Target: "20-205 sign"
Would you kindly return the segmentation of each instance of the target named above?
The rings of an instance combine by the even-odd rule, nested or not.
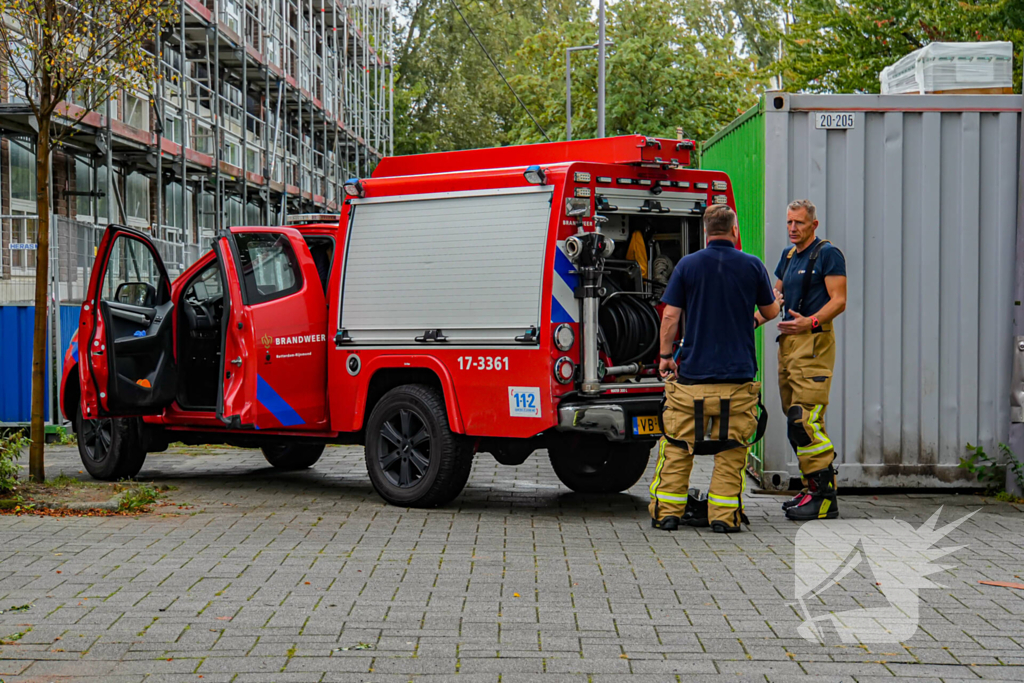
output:
[[[815,112],[815,127],[818,129],[851,129],[855,127],[855,115],[851,112],[844,113],[836,112]]]

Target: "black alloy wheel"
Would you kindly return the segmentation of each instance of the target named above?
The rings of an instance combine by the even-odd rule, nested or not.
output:
[[[424,385],[411,384],[397,387],[385,394],[372,409],[366,423],[365,462],[374,489],[388,503],[399,506],[428,508],[447,504],[459,494],[465,486],[472,466],[473,452],[467,439],[451,431],[443,394],[436,388]]]
[[[401,409],[384,421],[379,431],[378,459],[382,472],[389,482],[402,488],[409,488],[419,482],[429,469],[431,453],[431,440],[428,428],[422,419],[411,411],[406,409]]]
[[[135,477],[142,468],[147,454],[142,445],[141,430],[141,420],[137,418],[103,418],[92,420],[84,419],[79,408],[76,416],[75,429],[77,436],[79,454],[84,467],[93,478],[103,481],[114,481]]]
[[[90,460],[98,465],[103,462],[109,457],[113,439],[113,418],[92,420],[81,420],[78,435],[79,448],[83,461]]]

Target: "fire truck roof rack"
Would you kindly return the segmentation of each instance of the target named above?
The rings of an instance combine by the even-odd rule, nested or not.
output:
[[[285,222],[286,225],[299,225],[317,223],[330,223],[334,224],[338,222],[340,218],[340,214],[322,213],[307,213],[305,214],[291,214],[286,217]]]
[[[643,164],[688,165],[695,143],[691,140],[660,139],[639,135],[628,135],[616,137],[568,141],[391,157],[382,159],[371,176],[375,178],[416,175],[572,162],[588,162],[622,164]]]

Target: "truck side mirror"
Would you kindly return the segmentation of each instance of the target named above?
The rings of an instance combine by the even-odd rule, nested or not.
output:
[[[151,284],[142,282],[126,282],[118,285],[116,290],[114,299],[119,303],[144,307],[154,307],[156,298],[156,290]]]

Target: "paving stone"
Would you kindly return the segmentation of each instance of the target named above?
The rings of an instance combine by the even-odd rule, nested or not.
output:
[[[331,447],[312,470],[284,474],[269,469],[259,451],[229,448],[178,448],[149,456],[139,478],[177,487],[170,497],[191,507],[186,514],[146,514],[133,517],[0,517],[0,606],[32,604],[28,612],[0,614],[0,640],[23,632],[17,644],[0,646],[0,674],[5,682],[98,680],[126,683],[228,682],[393,682],[532,683],[712,680],[775,682],[817,680],[854,682],[1024,680],[1024,594],[978,584],[984,580],[1012,580],[1024,564],[1024,508],[967,495],[897,494],[841,497],[843,519],[900,519],[919,527],[941,505],[943,523],[980,511],[937,545],[967,547],[937,562],[954,568],[930,577],[945,588],[921,589],[917,603],[920,629],[902,645],[843,643],[827,613],[888,606],[884,594],[860,567],[804,606],[794,601],[797,525],[783,518],[779,497],[748,492],[743,497],[753,524],[747,533],[726,537],[690,527],[670,534],[648,527],[646,478],[623,495],[574,495],[559,484],[542,452],[515,469],[498,465],[487,455],[477,456],[466,492],[445,509],[417,510],[385,506],[369,486],[359,447]],[[46,455],[50,472],[81,470],[75,449],[53,446]],[[805,640],[797,630],[808,617],[825,625],[825,643]],[[710,459],[698,459],[694,484],[706,488]]]

